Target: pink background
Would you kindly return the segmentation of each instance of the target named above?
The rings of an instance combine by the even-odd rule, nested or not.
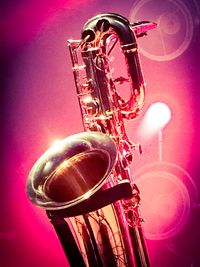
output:
[[[31,1],[3,1],[1,11],[1,22],[2,28],[0,41],[2,66],[1,75],[1,142],[2,152],[0,185],[1,189],[0,200],[1,205],[0,224],[0,263],[1,267],[67,266],[67,261],[52,227],[42,209],[34,206],[28,201],[25,190],[27,176],[32,165],[43,152],[50,146],[54,139],[65,137],[83,130],[66,41],[71,38],[78,39],[83,25],[89,18],[99,13],[113,12],[118,13],[128,18],[132,18],[133,6],[137,6],[138,2],[144,4],[135,16],[136,19],[157,21],[161,14],[167,13],[171,14],[170,1],[164,1],[155,9],[152,1],[119,1],[83,0],[75,1],[69,0]],[[190,14],[192,19],[192,36],[185,51],[173,59],[165,60],[165,54],[162,61],[152,59],[141,53],[141,59],[148,89],[143,114],[133,122],[127,123],[127,132],[131,140],[142,143],[144,154],[140,158],[136,152],[135,161],[131,167],[133,174],[139,172],[141,168],[158,160],[158,144],[156,135],[150,139],[146,135],[140,135],[139,127],[146,111],[152,102],[162,101],[168,104],[172,111],[172,119],[163,131],[163,159],[182,168],[188,175],[179,174],[173,181],[147,178],[147,180],[138,179],[141,188],[144,205],[142,212],[148,219],[146,229],[148,238],[147,242],[153,266],[188,266],[200,266],[198,241],[200,237],[200,231],[198,226],[199,210],[199,151],[200,143],[199,139],[200,129],[199,103],[200,99],[199,86],[200,51],[199,46],[199,7],[196,1],[185,1],[175,1],[177,5],[174,12],[176,19],[171,19],[171,28],[174,32],[167,33],[167,27],[164,37],[159,35],[156,31],[149,34],[146,40],[139,41],[140,45],[152,53],[160,52],[160,39],[165,43],[169,52],[177,49],[186,30],[187,24],[181,16],[183,11]],[[149,207],[146,203],[150,193],[150,198],[158,196],[165,198],[165,204],[156,206],[156,218],[152,217],[152,213],[146,214]],[[166,232],[167,227],[171,229],[177,229],[173,234],[162,237],[162,233]],[[180,216],[185,216],[177,228],[177,224],[180,220]],[[150,167],[153,176],[156,169]],[[186,212],[179,215],[185,206]],[[148,234],[148,231],[153,231],[153,236]],[[155,207],[156,203],[149,203]]]

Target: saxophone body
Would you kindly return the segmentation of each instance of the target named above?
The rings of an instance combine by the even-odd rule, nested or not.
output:
[[[132,24],[125,18],[117,14],[109,13],[95,16],[84,25],[82,32],[81,40],[68,40],[76,89],[81,111],[84,132],[65,139],[56,147],[50,148],[34,165],[28,177],[27,192],[31,201],[45,209],[56,231],[71,266],[88,266],[93,267],[108,266],[146,267],[150,266],[149,260],[142,229],[143,220],[139,214],[140,197],[139,190],[135,184],[128,165],[132,162],[134,150],[141,150],[140,146],[131,142],[126,133],[124,121],[134,119],[138,116],[144,103],[145,93],[145,84],[138,53],[137,38],[145,34],[147,30],[154,28],[155,24],[147,22],[137,22]],[[127,70],[127,78],[119,77],[114,80],[110,60],[110,55],[117,42],[119,43]],[[130,83],[130,95],[128,100],[124,100],[117,91],[116,84]]]

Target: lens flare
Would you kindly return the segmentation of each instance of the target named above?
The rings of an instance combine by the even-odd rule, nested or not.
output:
[[[152,103],[146,112],[142,121],[138,128],[138,130],[137,132],[140,137],[145,139],[146,140],[150,138],[159,132],[168,124],[171,118],[172,113],[171,110],[168,105],[163,102],[154,102],[156,103]]]
[[[171,118],[171,111],[169,107],[165,103],[159,102],[155,102],[157,103],[153,103],[149,108],[146,115],[147,117],[147,119],[152,126],[154,128],[161,129],[165,127],[165,125],[167,125]]]

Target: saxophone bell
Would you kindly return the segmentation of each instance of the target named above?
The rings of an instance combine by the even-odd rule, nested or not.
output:
[[[117,153],[115,144],[109,136],[98,132],[84,132],[66,138],[46,151],[37,161],[29,174],[27,186],[27,193],[31,201],[38,205],[50,210],[67,208],[75,205],[87,199],[102,187],[103,183],[114,167]]]
[[[115,166],[117,155],[116,145],[110,137],[102,133],[96,132],[84,132],[73,135],[62,140],[48,149],[35,163],[29,175],[27,183],[27,194],[31,202],[48,210],[64,210],[65,216],[74,216],[80,214],[87,213],[107,205],[118,199],[131,196],[130,184],[126,181],[117,185],[113,188],[104,185],[106,180]]]

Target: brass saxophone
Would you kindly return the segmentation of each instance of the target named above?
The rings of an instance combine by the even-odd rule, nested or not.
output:
[[[140,112],[144,103],[145,93],[145,84],[138,53],[137,38],[146,34],[148,30],[155,27],[155,23],[145,22],[147,21],[131,23],[125,18],[117,14],[110,13],[94,16],[83,26],[81,40],[69,40],[68,44],[72,62],[72,66],[78,98],[81,110],[84,132],[66,138],[46,151],[34,165],[29,175],[27,185],[27,193],[30,200],[34,203],[44,208],[56,231],[71,267],[82,266],[98,267],[102,266],[115,267],[119,266],[138,267],[146,267],[150,265],[141,224],[143,220],[139,214],[140,197],[139,190],[135,184],[130,173],[129,165],[132,161],[133,151],[141,148],[129,140],[125,131],[124,120],[130,120],[136,118]],[[127,67],[127,78],[121,77],[114,79],[112,75],[109,56],[118,41]],[[117,91],[116,83],[130,82],[130,96],[128,100],[124,100]]]

